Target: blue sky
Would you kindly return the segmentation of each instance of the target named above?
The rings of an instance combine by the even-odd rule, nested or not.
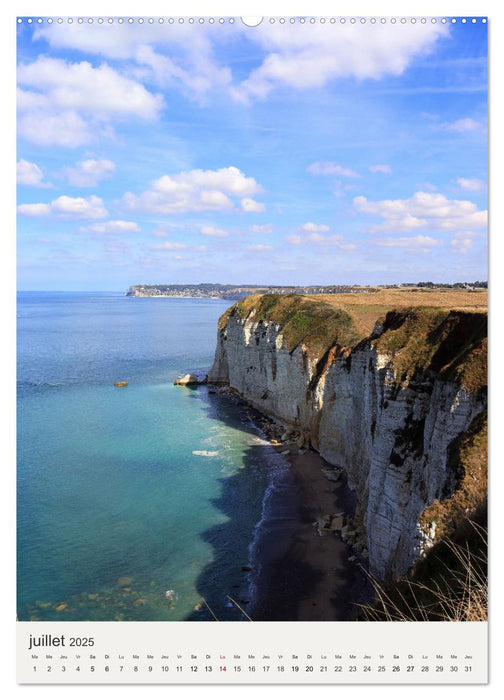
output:
[[[487,100],[486,25],[482,23],[365,23],[264,21],[254,29],[235,23],[127,23],[79,24],[75,22],[18,24],[18,283],[19,289],[121,290],[138,283],[373,284],[423,280],[448,281],[486,279],[487,177]]]

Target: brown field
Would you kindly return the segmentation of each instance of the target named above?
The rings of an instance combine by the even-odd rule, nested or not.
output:
[[[334,307],[343,309],[351,316],[358,331],[364,335],[368,335],[372,331],[375,321],[389,310],[423,306],[445,309],[487,313],[488,297],[487,291],[473,291],[450,289],[404,288],[406,289],[379,289],[375,291],[344,294],[310,295],[310,299],[323,301]]]

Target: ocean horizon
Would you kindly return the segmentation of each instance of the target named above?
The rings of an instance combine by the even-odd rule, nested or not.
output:
[[[20,620],[240,620],[245,618],[232,599],[246,611],[253,603],[261,566],[254,555],[273,515],[272,494],[291,489],[287,461],[270,446],[241,402],[210,392],[206,385],[196,388],[173,386],[173,379],[189,371],[207,371],[213,361],[218,319],[231,302],[213,299],[162,298],[128,298],[121,292],[48,292],[26,291],[18,293],[17,518],[17,615]],[[113,386],[124,380],[126,387]]]

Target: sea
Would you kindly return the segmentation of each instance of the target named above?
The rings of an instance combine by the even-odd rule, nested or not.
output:
[[[296,515],[288,505],[294,489],[286,460],[265,439],[246,404],[203,386],[192,387],[174,386],[174,379],[188,372],[205,372],[211,366],[216,344],[218,318],[231,303],[214,299],[176,298],[132,298],[120,292],[19,292],[17,307],[17,610],[18,620],[126,620],[206,620],[245,621],[255,605],[262,565],[257,553],[264,549],[264,540]],[[115,382],[127,382],[127,386],[115,387]]]

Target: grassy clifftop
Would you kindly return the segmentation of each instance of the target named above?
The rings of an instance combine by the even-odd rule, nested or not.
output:
[[[418,307],[406,310],[388,312],[383,322],[383,332],[375,342],[379,353],[390,355],[396,374],[397,380],[404,383],[409,381],[416,372],[429,369],[447,380],[457,381],[469,391],[475,393],[487,386],[487,314],[482,312],[471,312]]]
[[[223,327],[231,313],[244,320],[253,312],[253,322],[266,321],[278,324],[291,352],[302,343],[306,346],[310,355],[319,357],[335,344],[349,347],[355,345],[362,337],[355,327],[352,316],[346,311],[317,297],[293,294],[286,295],[269,294],[250,296],[238,302],[220,318],[219,327]]]
[[[380,336],[372,341],[381,354],[389,355],[395,369],[398,383],[408,383],[417,372],[429,369],[449,380],[459,381],[468,391],[477,392],[487,385],[487,333],[486,292],[448,291],[380,290],[376,292],[361,294],[322,295],[272,294],[250,296],[238,302],[224,313],[219,322],[219,330],[223,329],[231,314],[243,320],[251,316],[254,322],[273,322],[279,325],[291,352],[303,343],[311,356],[320,358],[333,346],[352,348],[370,336],[377,320],[383,328]]]

